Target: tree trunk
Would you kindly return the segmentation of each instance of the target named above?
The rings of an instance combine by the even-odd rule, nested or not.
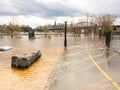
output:
[[[40,51],[36,51],[38,52],[26,53],[22,56],[12,56],[12,62],[11,63],[12,67],[21,68],[27,68],[28,67],[35,61],[40,57],[42,56],[41,52]]]

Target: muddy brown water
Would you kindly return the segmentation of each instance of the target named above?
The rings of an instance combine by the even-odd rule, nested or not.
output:
[[[5,36],[6,37],[0,38],[0,46],[8,45],[12,47],[13,47],[13,49],[6,51],[0,51],[0,90],[44,90],[45,87],[48,82],[48,79],[52,70],[53,70],[55,63],[59,58],[62,54],[64,50],[63,45],[63,38],[58,36],[50,38],[46,38],[41,36],[36,36],[36,38],[32,40],[29,40],[28,36],[23,36],[20,38],[13,38]],[[42,57],[40,58],[33,64],[28,68],[26,69],[20,69],[12,68],[11,65],[11,57],[14,55],[21,55],[25,53],[25,52],[38,51],[36,50],[40,50],[42,54]]]
[[[6,37],[0,38],[0,46],[8,45],[14,48],[8,51],[0,52],[0,90],[48,90],[50,87],[50,90],[74,90],[79,90],[81,89],[78,88],[83,88],[80,90],[107,90],[115,90],[113,86],[109,83],[110,82],[103,77],[95,67],[89,60],[88,56],[86,54],[86,45],[87,45],[91,46],[89,48],[93,55],[95,55],[98,60],[98,63],[101,64],[106,63],[106,61],[101,61],[101,56],[105,56],[104,57],[106,60],[108,58],[103,54],[105,54],[104,45],[102,44],[104,40],[100,42],[99,41],[98,39],[89,39],[89,37],[83,37],[85,36],[77,37],[67,37],[68,45],[67,49],[64,46],[64,38],[62,35],[62,37],[58,35],[59,36],[52,36],[51,38],[47,38],[44,36],[36,36],[36,38],[31,40],[26,36],[21,36],[21,38],[13,38],[5,36]],[[42,54],[42,57],[40,58],[28,68],[26,69],[21,69],[11,68],[11,57],[14,55],[20,55],[26,52],[37,51],[35,50],[40,50]],[[91,78],[89,77],[93,75],[97,75],[99,77]],[[109,66],[105,64],[105,69],[109,70]],[[112,60],[111,63],[111,67],[113,67],[114,62]],[[98,48],[99,51],[100,49],[100,52],[96,52]],[[94,48],[95,44],[96,48],[97,49],[91,49]],[[113,68],[111,68],[112,72],[114,72]],[[99,86],[103,86],[102,85],[104,86],[99,88]],[[72,84],[74,82],[76,85]],[[80,85],[84,85],[80,87],[79,87]],[[115,69],[118,70],[118,69],[119,68]],[[85,41],[87,40],[88,42]],[[97,42],[99,43],[94,43]],[[118,76],[117,79],[119,78]],[[88,87],[85,86],[87,85]]]

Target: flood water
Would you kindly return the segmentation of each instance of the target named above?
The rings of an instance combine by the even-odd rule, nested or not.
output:
[[[0,46],[8,45],[9,46],[13,47],[13,49],[6,51],[0,51],[0,90],[44,90],[45,87],[48,82],[47,81],[50,75],[50,74],[54,67],[56,61],[57,61],[64,51],[63,42],[63,37],[57,36],[49,38],[45,38],[44,36],[36,36],[36,38],[31,40],[29,40],[28,36],[21,36],[21,38],[13,38],[5,36],[6,37],[0,38]],[[42,57],[38,60],[27,69],[20,69],[12,68],[11,65],[11,57],[15,55],[21,55],[25,53],[26,52],[37,51],[40,50],[42,54]]]
[[[105,77],[90,60],[90,59],[87,54],[87,48],[95,60],[95,61],[114,81],[118,83],[119,86],[120,84],[120,76],[119,72],[120,66],[119,68],[120,63],[119,58],[120,60],[120,56],[119,54],[115,52],[118,55],[116,56],[112,56],[113,54],[113,42],[111,42],[112,46],[110,50],[111,51],[107,51],[105,43],[105,39],[104,38],[100,39],[98,39],[98,37],[87,36],[87,37],[82,36],[80,37],[75,37],[70,39],[69,42],[72,42],[74,41],[74,45],[73,43],[70,43],[70,46],[68,46],[66,51],[64,52],[62,56],[59,60],[59,62],[57,62],[56,67],[53,72],[49,80],[50,84],[50,90],[118,90],[120,89],[116,89],[111,83],[111,81],[107,80]],[[115,48],[120,48],[119,45],[119,43],[114,43],[116,44]],[[107,52],[109,53],[109,55],[106,53]]]
[[[97,69],[94,65],[89,59],[86,53],[86,47],[90,46],[89,47],[89,49],[98,61],[97,61],[100,65],[104,67],[104,69],[108,71],[109,74],[110,70],[108,65],[107,62],[107,57],[105,53],[104,39],[100,40],[95,38],[99,38],[97,37],[84,37],[86,36],[82,35],[79,37],[74,37],[70,35],[68,35],[67,39],[68,43],[68,47],[66,49],[64,46],[64,37],[59,35],[54,35],[50,38],[40,35],[41,36],[36,36],[36,38],[31,40],[26,36],[21,36],[21,38],[13,38],[5,36],[6,37],[0,38],[0,46],[8,45],[12,47],[13,47],[13,49],[6,51],[0,51],[0,90],[52,90],[116,90],[111,84],[109,81],[104,78],[104,77]],[[26,69],[20,69],[12,68],[11,65],[11,57],[15,55],[21,55],[25,53],[25,52],[38,51],[36,50],[40,50],[42,54],[42,57],[40,58],[28,68]],[[94,77],[95,74],[98,77]],[[111,63],[111,67],[113,67],[112,65]],[[112,72],[114,71],[112,68]]]

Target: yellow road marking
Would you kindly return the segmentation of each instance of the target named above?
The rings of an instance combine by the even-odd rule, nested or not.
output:
[[[90,59],[96,66],[106,78],[110,81],[111,81],[111,83],[115,86],[117,90],[120,90],[120,86],[116,83],[118,82],[113,81],[113,79],[100,67],[95,61],[93,57],[87,49],[87,53]]]

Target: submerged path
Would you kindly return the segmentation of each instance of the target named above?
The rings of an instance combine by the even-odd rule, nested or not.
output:
[[[114,58],[111,54],[112,51],[108,51],[105,46],[104,43],[104,39],[99,39],[96,37],[85,37],[87,38],[82,38],[77,42],[77,45],[68,46],[66,52],[65,51],[62,58],[61,56],[61,58],[57,64],[53,74],[50,79],[51,84],[50,89],[51,90],[120,90],[120,79],[119,68],[120,70],[119,64],[114,64],[116,63],[120,63],[119,59],[120,57],[116,52],[117,56],[115,57]]]

